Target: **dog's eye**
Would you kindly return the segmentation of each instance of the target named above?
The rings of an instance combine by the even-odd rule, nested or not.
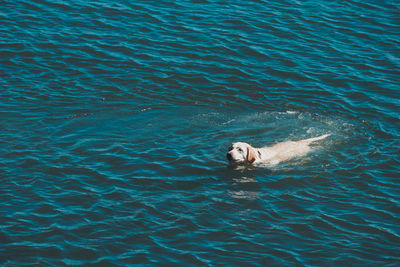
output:
[[[239,153],[240,152],[244,152],[243,151],[241,148],[238,148]]]

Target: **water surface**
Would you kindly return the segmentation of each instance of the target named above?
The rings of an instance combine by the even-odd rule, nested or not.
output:
[[[173,1],[68,1],[23,0],[3,2],[0,6],[0,178],[0,264],[7,266],[21,265],[56,266],[72,265],[123,266],[131,264],[193,266],[324,266],[397,266],[400,260],[399,113],[399,66],[399,4],[395,1]],[[226,164],[225,152],[232,141],[245,141],[257,147],[287,140],[298,140],[331,133],[330,137],[316,144],[307,156],[280,164],[272,168],[234,168]]]

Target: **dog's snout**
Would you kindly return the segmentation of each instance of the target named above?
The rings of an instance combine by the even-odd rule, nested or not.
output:
[[[229,153],[227,153],[226,156],[229,161],[233,160],[232,159],[232,155]]]

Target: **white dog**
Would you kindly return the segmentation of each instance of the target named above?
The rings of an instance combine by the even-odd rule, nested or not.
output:
[[[229,162],[237,164],[243,163],[252,164],[262,164],[275,165],[283,161],[288,160],[292,158],[306,155],[311,149],[309,145],[315,141],[321,140],[329,136],[331,134],[327,134],[318,137],[297,141],[289,141],[278,143],[272,146],[260,148],[254,148],[250,145],[246,143],[240,142],[233,143],[229,148],[226,156]]]

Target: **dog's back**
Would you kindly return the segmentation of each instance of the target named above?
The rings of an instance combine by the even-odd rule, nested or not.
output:
[[[329,136],[331,134],[322,135],[317,137],[296,141],[287,141],[275,144],[275,145],[259,149],[266,152],[264,153],[272,156],[265,161],[270,161],[274,164],[291,159],[292,158],[303,156],[310,152],[311,148],[309,145],[314,142],[321,140]]]

